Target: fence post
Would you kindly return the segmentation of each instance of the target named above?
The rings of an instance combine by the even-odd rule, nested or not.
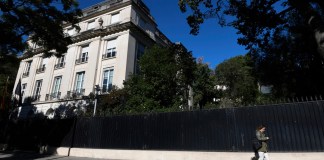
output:
[[[75,117],[73,123],[72,133],[71,142],[68,152],[68,156],[70,156],[70,152],[71,148],[73,148],[75,134],[77,119],[77,117]]]

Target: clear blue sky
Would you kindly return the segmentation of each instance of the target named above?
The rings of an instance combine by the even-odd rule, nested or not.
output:
[[[237,38],[238,36],[233,28],[229,27],[220,27],[217,23],[217,19],[209,19],[201,26],[199,34],[195,36],[189,34],[190,29],[186,21],[186,17],[188,13],[182,14],[178,6],[178,0],[144,0],[144,2],[149,8],[152,16],[154,17],[159,29],[173,42],[180,42],[190,51],[192,51],[194,58],[203,57],[205,62],[210,64],[210,68],[214,69],[216,66],[218,64],[229,58],[247,53],[243,46],[237,45]],[[98,3],[104,0],[78,0],[81,8],[85,8],[89,6]]]

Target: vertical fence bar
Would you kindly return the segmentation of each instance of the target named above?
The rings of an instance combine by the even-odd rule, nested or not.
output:
[[[70,146],[68,150],[68,156],[70,156],[70,151],[72,147],[73,149],[74,145],[74,140],[76,128],[77,119],[75,116],[73,123],[73,129],[72,133],[71,142]]]

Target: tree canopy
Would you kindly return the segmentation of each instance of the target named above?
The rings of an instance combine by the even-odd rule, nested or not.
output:
[[[215,74],[217,81],[217,85],[223,86],[227,87],[223,90],[224,94],[222,98],[227,98],[231,100],[235,105],[245,105],[252,104],[255,102],[258,92],[257,86],[257,82],[253,72],[253,65],[250,57],[248,55],[244,56],[237,56],[229,59],[221,63],[217,66],[215,70]]]
[[[211,70],[207,64],[203,63],[203,59],[202,58],[198,58],[197,64],[193,74],[194,80],[194,82],[192,86],[193,90],[193,100],[195,104],[195,106],[199,106],[201,108],[205,108],[207,104],[208,105],[212,103],[214,98],[216,98],[217,94],[215,89],[216,81],[215,75],[213,71],[214,70]]]
[[[217,18],[220,25],[225,26],[232,26],[239,31],[236,33],[243,35],[238,39],[238,43],[244,45],[249,49],[253,48],[255,46],[268,46],[271,42],[271,38],[279,34],[282,30],[293,26],[290,20],[293,17],[298,17],[303,19],[303,23],[308,25],[315,32],[323,26],[324,1],[320,0],[298,0],[300,1],[292,0],[253,0],[249,1],[245,0],[232,0],[228,1],[222,0],[202,0],[198,1],[190,0],[179,0],[179,6],[182,12],[186,12],[188,7],[191,9],[192,13],[187,17],[187,21],[191,28],[190,34],[198,35],[200,24],[204,23],[204,19],[213,18]],[[235,17],[230,19],[228,16]]]
[[[202,58],[199,58],[196,63],[190,52],[180,44],[175,44],[167,48],[156,45],[145,50],[145,52],[139,62],[139,70],[138,74],[131,75],[124,83],[124,88],[120,89],[116,88],[111,91],[109,95],[102,95],[98,108],[98,113],[103,116],[107,115],[122,114],[131,114],[153,112],[159,112],[183,110],[201,109],[204,108],[217,107],[214,98],[220,98],[220,96],[215,88],[216,82],[216,78],[214,72],[209,68],[208,64],[204,64]]]
[[[323,15],[324,3],[322,0],[254,0],[249,1],[245,0],[201,0],[197,1],[193,0],[179,0],[178,3],[181,11],[186,12],[188,7],[191,9],[192,13],[187,17],[187,21],[191,28],[191,34],[199,34],[199,27],[204,21],[204,19],[213,18],[217,18],[220,25],[227,25],[237,27],[237,29],[245,29],[238,26],[241,25],[246,25],[251,24],[256,30],[258,29],[273,28],[285,23],[287,19],[291,13],[296,13],[301,15],[307,19],[306,23],[310,23],[309,19],[313,19],[312,26],[319,27],[314,25],[322,25],[323,19],[319,16]],[[235,20],[229,21],[224,17],[227,16],[234,16]],[[254,34],[259,34],[262,32],[257,32]]]
[[[166,48],[155,45],[150,48],[146,49],[139,62],[139,73],[131,76],[130,78],[125,81],[123,91],[125,106],[118,105],[117,110],[122,109],[126,110],[126,113],[137,113],[161,111],[165,111],[175,109],[179,109],[180,106],[186,107],[188,100],[189,85],[192,84],[193,79],[192,75],[195,65],[191,52],[189,52],[180,44],[176,44]]]
[[[0,38],[0,55],[21,53],[23,51],[28,50],[27,39],[41,47],[46,55],[49,56],[54,54],[59,56],[67,51],[67,46],[72,43],[71,39],[63,33],[62,23],[70,23],[75,27],[75,25],[78,21],[78,17],[82,15],[81,11],[78,7],[77,1],[73,0],[4,0],[0,1]]]
[[[192,29],[191,34],[199,34],[199,25],[203,23],[206,18],[214,18],[218,19],[219,24],[223,26],[230,26],[235,28],[240,36],[237,41],[240,45],[245,46],[248,50],[254,64],[254,67],[258,81],[264,84],[273,85],[273,94],[278,97],[285,96],[283,97],[313,95],[324,94],[324,88],[322,84],[324,71],[323,67],[324,51],[324,43],[323,39],[324,35],[323,15],[324,11],[324,1],[320,0],[253,0],[249,1],[245,0],[232,0],[228,1],[222,0],[202,0],[198,1],[190,0],[179,0],[179,4],[181,11],[186,12],[188,7],[192,11],[187,19],[188,23]]]
[[[4,108],[7,109],[10,105],[11,101],[12,89],[14,86],[15,80],[19,65],[19,59],[14,55],[0,55],[0,99],[0,104],[2,108],[0,108],[0,110]]]

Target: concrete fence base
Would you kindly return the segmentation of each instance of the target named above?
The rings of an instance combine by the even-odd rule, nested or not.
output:
[[[100,158],[104,159],[125,160],[251,160],[255,153],[250,152],[213,152],[179,151],[164,151],[142,150],[127,150],[105,149],[100,149],[78,148],[66,148],[60,147],[62,148],[49,148],[48,151],[49,153],[65,156],[69,154],[71,156],[81,157]],[[291,153],[271,153],[270,151],[269,155],[271,160],[323,160],[324,156],[324,152],[313,152]]]

